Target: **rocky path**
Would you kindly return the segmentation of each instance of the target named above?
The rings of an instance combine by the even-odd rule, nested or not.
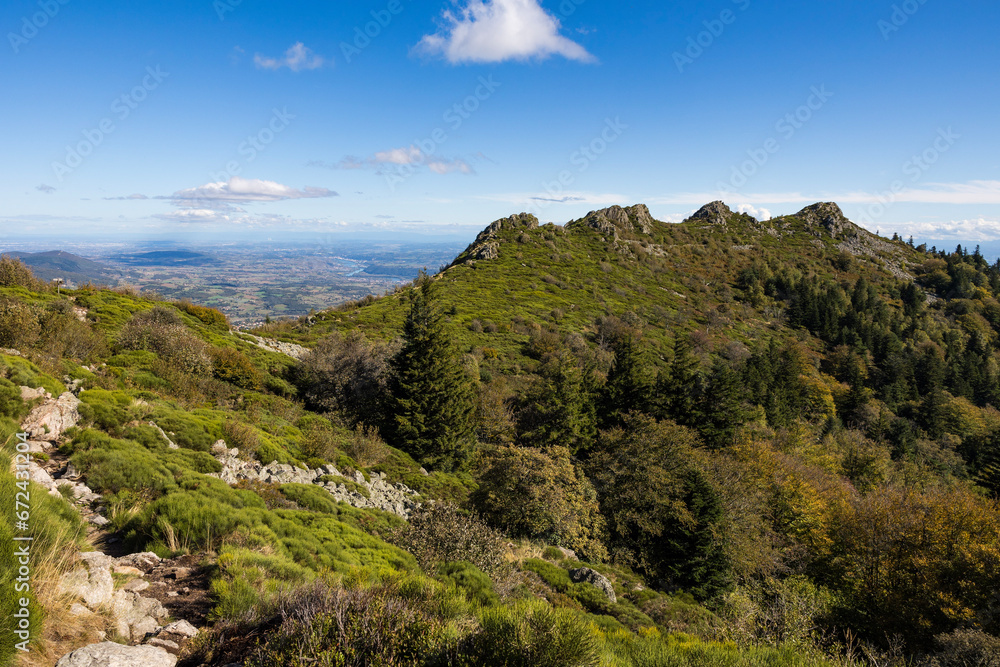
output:
[[[77,509],[87,523],[88,541],[99,550],[77,553],[71,570],[63,575],[59,583],[60,592],[75,598],[67,613],[80,617],[102,617],[110,619],[110,628],[97,634],[103,641],[74,650],[58,660],[57,667],[104,667],[140,665],[144,667],[174,667],[187,646],[205,624],[211,605],[209,590],[212,566],[193,554],[164,561],[154,553],[129,553],[120,539],[111,533],[103,498],[80,481],[80,474],[57,448],[66,430],[79,421],[79,400],[71,391],[54,398],[43,390],[21,387],[22,399],[38,402],[22,424],[22,432],[29,434],[29,451],[46,455],[29,464],[29,478],[55,496],[64,495]]]

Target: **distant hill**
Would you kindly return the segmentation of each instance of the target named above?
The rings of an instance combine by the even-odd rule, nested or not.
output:
[[[39,253],[14,252],[2,253],[21,259],[33,272],[39,278],[45,281],[61,278],[72,286],[90,282],[99,285],[117,285],[125,275],[121,271],[86,258],[63,251],[48,251]]]
[[[163,250],[120,256],[115,259],[127,265],[136,266],[205,266],[219,263],[217,259],[203,253],[185,250]]]

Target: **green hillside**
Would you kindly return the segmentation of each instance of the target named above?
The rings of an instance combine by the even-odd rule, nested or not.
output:
[[[209,307],[156,301],[128,289],[52,291],[19,262],[0,258],[0,436],[11,458],[18,428],[67,389],[77,394],[79,419],[34,460],[57,480],[72,467],[99,501],[55,497],[31,482],[40,551],[31,617],[44,628],[21,664],[48,664],[105,632],[117,637],[108,611],[61,625],[75,599],[55,593],[76,548],[155,553],[163,559],[191,557],[205,575],[203,632],[180,649],[182,665],[868,665],[990,665],[1000,642],[1000,414],[1000,270],[972,251],[940,252],[874,236],[845,219],[834,203],[763,223],[715,202],[679,225],[654,221],[644,206],[605,208],[559,228],[523,214],[492,223],[448,268],[389,294],[252,332],[272,340],[266,350]],[[0,634],[0,662],[15,659],[14,637]],[[0,551],[7,573],[14,558],[9,538]],[[8,506],[1,531],[15,524]],[[0,483],[17,485],[12,471]]]

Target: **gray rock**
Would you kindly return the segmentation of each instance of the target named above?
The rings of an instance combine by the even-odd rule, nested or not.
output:
[[[159,601],[149,598],[145,598],[133,591],[119,590],[114,593],[111,605],[111,609],[118,631],[121,636],[130,638],[134,641],[139,641],[148,633],[156,630],[160,625],[159,621],[168,617],[168,612]]]
[[[27,402],[40,398],[51,398],[51,395],[43,388],[32,388],[25,386],[21,386],[20,390],[22,401]]]
[[[126,555],[116,559],[116,564],[125,567],[134,567],[143,572],[148,572],[160,564],[161,560],[159,556],[152,552],[141,552]]]
[[[852,225],[837,204],[830,202],[821,202],[805,208],[795,215],[811,226],[824,228],[831,236],[836,237],[843,231]]]
[[[137,592],[141,592],[149,588],[150,586],[149,582],[141,578],[130,581],[123,586],[123,590]]]
[[[590,583],[602,590],[612,603],[616,603],[616,596],[612,584],[608,578],[592,569],[588,568],[578,568],[569,571],[571,580],[578,583],[583,582]]]
[[[225,441],[220,439],[213,444],[211,448],[211,453],[215,456],[224,456],[228,453],[228,449],[226,445]]]
[[[80,616],[87,617],[95,615],[90,609],[79,603],[73,603],[69,609],[69,613],[75,616]]]
[[[721,201],[714,201],[704,206],[691,216],[688,220],[701,220],[716,225],[720,225],[724,226],[734,214],[732,210],[727,205]]]
[[[165,626],[159,631],[158,635],[168,634],[191,638],[198,634],[198,629],[184,619],[175,621]]]
[[[177,655],[180,651],[180,645],[173,641],[156,637],[151,637],[143,643],[147,645],[161,648],[172,654]]]
[[[93,644],[74,651],[64,656],[56,663],[56,667],[176,667],[177,657],[158,647],[145,645],[137,646],[125,646],[112,642],[103,642],[98,644]]]
[[[93,609],[109,602],[114,594],[114,583],[111,573],[111,559],[103,553],[97,552],[85,552],[80,554],[81,566],[63,575],[59,585],[61,592],[82,598],[86,606]]]
[[[30,434],[30,439],[54,442],[58,440],[66,429],[76,425],[80,417],[78,409],[80,401],[77,397],[67,391],[56,400],[48,400],[31,411],[22,425],[22,430]]]

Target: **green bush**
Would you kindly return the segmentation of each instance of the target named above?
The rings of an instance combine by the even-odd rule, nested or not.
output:
[[[72,462],[83,475],[91,488],[101,493],[117,493],[123,490],[147,490],[157,496],[175,487],[174,475],[155,454],[135,442],[115,439],[101,432],[88,429],[75,435],[72,442]]]
[[[226,347],[224,348],[216,348],[212,353],[213,374],[218,379],[232,384],[243,389],[254,391],[260,391],[263,386],[263,376],[246,355],[235,349]]]
[[[414,555],[425,571],[432,572],[438,563],[468,561],[495,580],[506,577],[510,567],[506,561],[507,546],[503,535],[488,526],[475,515],[463,514],[456,507],[443,503],[436,503],[432,505],[425,505],[412,514],[408,524],[400,529],[393,537],[393,541]]]
[[[314,485],[298,484],[286,484],[279,487],[280,492],[290,500],[309,510],[334,516],[339,520],[353,527],[371,534],[387,536],[393,531],[404,525],[406,521],[394,514],[371,509],[357,509],[345,503],[336,501],[327,491]]]
[[[446,641],[445,624],[413,603],[401,597],[389,586],[353,590],[333,589],[320,582],[300,589],[279,604],[277,616],[282,619],[281,627],[268,634],[266,644],[252,653],[246,664],[257,667],[298,664],[333,665],[340,667],[366,667],[380,665],[388,667],[421,667],[429,663],[441,650]]]
[[[444,582],[448,583],[464,593],[468,600],[481,606],[491,606],[499,604],[499,598],[494,589],[494,585],[491,579],[472,563],[464,562],[444,563],[438,567],[438,574]]]
[[[8,380],[4,378],[0,378],[0,417],[4,417],[18,419],[23,415],[25,406],[21,398],[20,389]]]
[[[507,667],[588,667],[597,665],[600,657],[597,638],[590,625],[580,614],[566,609],[556,609],[539,600],[518,601],[512,606],[501,606],[484,609],[480,616],[480,629],[466,640],[467,644],[463,651],[468,657],[471,664],[500,665]]]

